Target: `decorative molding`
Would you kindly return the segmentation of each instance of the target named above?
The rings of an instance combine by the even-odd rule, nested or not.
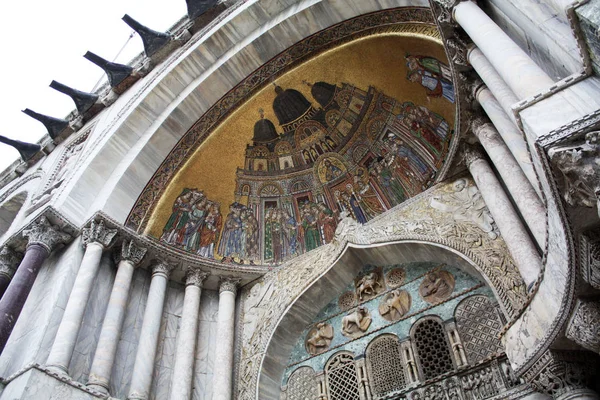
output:
[[[579,244],[579,262],[582,279],[596,289],[600,290],[600,231],[596,230],[581,233]]]
[[[600,110],[597,110],[592,113],[586,115],[580,118],[574,120],[552,131],[545,135],[541,136],[537,139],[537,144],[543,148],[547,148],[554,145],[559,145],[564,143],[585,133],[595,129],[600,128]]]
[[[209,273],[198,269],[192,268],[188,268],[186,274],[185,281],[185,285],[188,286],[192,285],[197,287],[202,288],[203,282],[209,277]]]
[[[97,243],[101,245],[105,249],[109,247],[112,243],[118,232],[116,229],[110,229],[106,228],[103,219],[98,222],[94,220],[87,225],[89,226],[82,228],[82,234],[83,244],[87,246],[88,244],[93,243]]]
[[[566,337],[587,349],[600,354],[600,302],[580,299],[576,302],[571,319],[566,330]]]
[[[236,278],[226,277],[222,277],[220,280],[219,289],[219,293],[222,293],[226,291],[232,292],[235,295],[237,291],[237,288],[241,280],[242,279]]]
[[[62,231],[58,225],[52,225],[44,215],[37,219],[30,225],[22,231],[22,236],[27,239],[28,242],[27,247],[36,244],[45,248],[50,253],[59,243],[66,243],[72,239],[72,236]]]
[[[122,244],[119,261],[129,261],[135,265],[139,265],[143,259],[148,249],[139,246],[134,240],[124,240]]]
[[[172,270],[176,267],[176,263],[170,263],[166,261],[162,260],[155,260],[154,263],[151,268],[152,274],[152,276],[157,275],[162,275],[168,279],[169,276]]]
[[[4,246],[0,252],[0,274],[6,276],[11,280],[15,272],[23,258],[23,254],[14,250],[7,246]]]

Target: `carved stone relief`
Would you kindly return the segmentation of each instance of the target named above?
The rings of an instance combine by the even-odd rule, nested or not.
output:
[[[580,345],[585,348],[600,354],[600,302],[596,301],[582,300],[578,300],[566,332],[566,336]]]
[[[424,278],[419,288],[419,293],[424,300],[431,304],[437,303],[442,301],[449,297],[452,292],[453,292],[455,284],[455,280],[453,276],[450,272],[443,270],[429,272]]]
[[[356,305],[356,299],[355,292],[350,291],[343,293],[338,299],[338,305],[341,311],[346,311],[350,309],[354,306]]]
[[[329,347],[334,335],[333,332],[333,327],[329,324],[321,322],[317,324],[308,332],[305,342],[306,348],[309,354],[316,355],[325,352]]]
[[[355,279],[356,296],[360,302],[365,301],[370,299],[376,296],[380,293],[386,289],[383,282],[382,269],[378,268],[371,272]]]
[[[379,305],[379,314],[385,319],[389,321],[397,321],[410,311],[412,300],[410,294],[404,290],[396,289],[384,295]]]
[[[343,317],[342,322],[342,328],[341,330],[344,336],[352,338],[355,338],[361,335],[368,330],[372,320],[369,310],[364,306],[358,306],[354,311]]]
[[[404,284],[406,275],[405,269],[401,268],[395,268],[387,273],[385,277],[385,281],[388,287],[389,288],[394,289],[399,287]]]
[[[596,231],[588,231],[581,235],[580,246],[580,256],[581,274],[584,281],[585,281],[593,287],[600,290],[600,232]]]

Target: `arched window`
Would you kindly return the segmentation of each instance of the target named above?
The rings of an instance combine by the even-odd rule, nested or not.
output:
[[[325,368],[327,392],[329,400],[360,400],[359,389],[356,366],[354,360],[354,356],[350,353],[344,351],[333,356],[327,363]]]
[[[503,352],[503,348],[499,339],[498,335],[502,327],[496,308],[485,295],[474,295],[465,299],[456,307],[455,314],[456,325],[462,341],[468,361],[472,365],[494,354]]]
[[[417,357],[424,380],[430,379],[442,374],[453,370],[454,368],[445,332],[441,322],[436,319],[429,317],[425,317],[415,323],[412,329],[413,343],[415,344],[417,352]]]
[[[317,399],[318,395],[316,383],[314,376],[314,370],[309,367],[300,367],[291,374],[288,380],[286,391],[287,396],[287,400],[296,400]]]
[[[378,397],[404,388],[406,384],[399,340],[395,335],[385,334],[377,337],[370,343],[366,351],[367,368],[370,376],[371,387],[374,394]]]

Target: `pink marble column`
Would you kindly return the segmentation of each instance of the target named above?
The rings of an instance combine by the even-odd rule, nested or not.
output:
[[[0,252],[0,298],[3,296],[11,280],[15,273],[18,266],[23,258],[23,254],[15,251],[8,247],[9,246],[4,246]]]
[[[51,224],[43,215],[31,225],[23,231],[22,236],[28,239],[28,242],[24,257],[17,270],[4,295],[0,301],[0,352],[2,352],[16,323],[41,267],[43,263],[57,244],[64,243],[71,239],[70,235],[61,231],[59,227]]]

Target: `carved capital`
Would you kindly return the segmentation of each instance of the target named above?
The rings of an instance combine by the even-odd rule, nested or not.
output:
[[[84,245],[87,245],[91,243],[98,243],[105,248],[110,246],[118,231],[115,229],[109,229],[105,227],[104,223],[105,222],[101,220],[100,222],[93,221],[86,227],[82,229],[82,236]]]
[[[50,253],[58,243],[66,243],[71,239],[71,235],[62,231],[60,227],[56,225],[52,225],[47,219],[46,217],[42,216],[23,231],[22,236],[28,239],[28,246],[35,244],[41,245],[43,247]]]
[[[12,249],[5,245],[0,252],[0,274],[6,276],[10,279],[12,278],[21,261],[23,257],[23,254]]]
[[[580,264],[582,279],[596,289],[600,289],[600,231],[596,230],[583,233],[580,240]]]
[[[580,345],[585,348],[600,354],[600,302],[579,299],[576,304],[570,321],[566,331],[566,336]]]
[[[227,291],[232,292],[235,294],[237,291],[237,287],[241,280],[242,279],[236,278],[228,278],[222,277],[220,281],[219,293],[221,293]]]
[[[173,269],[176,267],[176,264],[160,260],[155,260],[153,265],[152,266],[151,270],[152,272],[152,276],[157,275],[162,275],[168,278]]]
[[[119,260],[126,260],[131,262],[135,265],[138,265],[142,260],[147,252],[146,248],[139,247],[133,240],[125,240],[122,244]]]
[[[455,36],[455,37],[447,40],[446,43],[450,58],[454,64],[461,68],[469,67],[469,64],[467,56],[468,52],[468,44],[463,40]]]
[[[468,169],[472,163],[478,160],[482,159],[486,160],[484,154],[480,147],[481,146],[469,145],[464,145],[462,149],[462,157]]]
[[[186,286],[193,285],[202,288],[203,282],[207,279],[210,274],[204,271],[192,268],[188,268],[186,274],[186,278],[185,280]]]

